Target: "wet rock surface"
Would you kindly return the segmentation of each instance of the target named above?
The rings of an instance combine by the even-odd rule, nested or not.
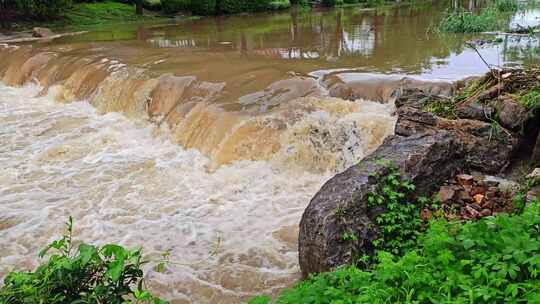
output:
[[[434,190],[449,177],[462,170],[465,165],[463,144],[449,132],[442,131],[433,134],[419,133],[408,137],[400,136],[391,136],[372,154],[356,165],[330,179],[313,198],[304,213],[300,224],[299,253],[300,266],[304,275],[330,270],[338,266],[351,262],[354,254],[369,254],[372,250],[372,241],[377,238],[378,230],[373,221],[377,213],[367,207],[367,195],[374,191],[377,182],[373,175],[379,173],[383,174],[390,169],[378,160],[384,159],[396,165],[403,176],[412,180],[417,187],[416,194],[428,193]],[[351,231],[359,237],[355,242],[341,240],[342,231]]]
[[[389,102],[399,95],[401,90],[412,90],[425,92],[431,95],[435,95],[450,96],[456,91],[456,84],[447,81],[421,80],[416,78],[399,75],[388,75],[367,73],[363,73],[352,71],[343,71],[326,75],[323,79],[323,84],[328,90],[330,96],[350,100],[364,99],[381,102]]]
[[[396,135],[410,136],[420,132],[432,134],[440,132],[442,130],[448,131],[463,143],[465,156],[467,164],[470,168],[479,170],[488,173],[498,173],[505,169],[509,164],[510,157],[517,147],[519,143],[519,138],[516,134],[500,126],[478,120],[466,119],[445,119],[423,110],[420,101],[424,97],[428,97],[423,93],[418,93],[411,97],[411,95],[405,95],[399,98],[396,102],[398,119],[396,127]]]

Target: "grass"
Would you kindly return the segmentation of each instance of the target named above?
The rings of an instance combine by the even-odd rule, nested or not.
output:
[[[473,33],[497,30],[503,28],[506,18],[496,7],[490,6],[482,10],[480,14],[476,14],[462,9],[455,11],[447,12],[439,24],[438,28],[441,32],[460,33]]]
[[[517,0],[497,0],[482,9],[478,15],[464,9],[460,9],[452,11],[447,11],[438,26],[438,30],[441,32],[458,33],[473,33],[500,30],[505,28],[507,25],[511,15],[518,11],[520,6]]]
[[[67,25],[91,25],[116,22],[128,22],[143,21],[161,19],[162,17],[154,13],[145,12],[145,14],[141,16],[135,14],[135,10],[134,6],[127,4],[115,2],[100,2],[96,3],[82,3],[74,5],[74,7],[66,12],[62,21]]]
[[[540,108],[540,85],[539,85],[534,88],[518,98],[519,102],[529,110],[535,110]]]
[[[62,13],[59,18],[47,21],[26,20],[22,20],[13,28],[31,28],[35,26],[41,26],[55,28],[81,29],[97,25],[135,22],[154,21],[166,20],[169,19],[155,12],[145,11],[143,15],[135,15],[135,6],[128,4],[109,1],[104,2],[82,3],[73,4],[73,7]]]
[[[456,119],[455,108],[456,104],[453,99],[441,99],[443,98],[427,102],[423,104],[423,110],[434,114],[441,117],[451,119]]]

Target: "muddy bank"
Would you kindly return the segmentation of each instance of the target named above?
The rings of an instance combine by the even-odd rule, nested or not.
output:
[[[484,175],[499,174],[512,175],[512,170],[519,162],[530,170],[537,162],[535,155],[539,124],[537,112],[540,101],[536,92],[540,85],[539,70],[507,70],[491,72],[469,83],[452,97],[434,94],[420,89],[404,89],[396,101],[397,120],[395,135],[387,138],[377,150],[354,166],[330,179],[313,198],[302,216],[299,237],[299,260],[303,275],[331,270],[340,265],[352,263],[355,257],[372,254],[374,250],[373,242],[381,235],[375,219],[383,210],[368,206],[367,199],[375,190],[379,181],[374,177],[385,173],[388,168],[385,163],[394,163],[402,176],[412,181],[416,186],[415,196],[431,197],[437,195],[443,206],[441,210],[453,210],[446,215],[451,218],[473,219],[512,210],[511,189],[501,190],[498,181]],[[432,214],[433,210],[425,209],[421,215],[428,219]],[[352,240],[342,238],[344,232],[355,235]],[[468,175],[456,174],[474,172],[478,179]]]

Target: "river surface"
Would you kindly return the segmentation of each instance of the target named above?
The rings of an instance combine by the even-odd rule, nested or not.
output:
[[[92,30],[87,34],[29,45],[0,45],[0,278],[10,270],[35,268],[39,249],[62,233],[67,217],[74,216],[76,240],[99,244],[113,242],[132,247],[143,246],[146,254],[153,259],[168,251],[172,262],[162,274],[148,268],[147,283],[155,293],[175,303],[239,303],[256,294],[274,294],[298,280],[297,239],[299,218],[313,195],[330,176],[347,168],[378,147],[394,130],[393,99],[401,87],[422,88],[437,94],[452,94],[455,80],[486,72],[487,66],[465,42],[473,38],[492,39],[493,35],[439,35],[431,32],[447,5],[439,3],[373,10],[355,8],[303,11],[186,20],[173,24],[120,25]],[[539,61],[538,37],[500,36],[501,42],[477,47],[487,63],[502,66],[537,65]],[[532,8],[507,22],[524,25],[537,23],[540,11]]]

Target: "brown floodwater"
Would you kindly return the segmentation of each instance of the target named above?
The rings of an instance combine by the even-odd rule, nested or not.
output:
[[[402,88],[421,88],[435,94],[452,95],[455,80],[484,73],[488,68],[467,42],[472,39],[501,39],[476,47],[487,63],[503,67],[537,65],[540,61],[538,36],[436,34],[432,31],[449,4],[439,2],[370,10],[353,7],[312,11],[292,10],[276,13],[193,19],[161,24],[125,24],[92,29],[86,34],[31,44],[0,45],[0,249],[0,277],[15,268],[33,268],[37,263],[38,249],[61,233],[68,214],[75,218],[76,239],[94,243],[116,242],[128,246],[144,246],[146,253],[154,259],[167,250],[173,262],[163,274],[148,269],[148,283],[153,291],[174,303],[239,303],[256,294],[274,294],[298,280],[297,247],[298,222],[308,201],[328,178],[352,165],[379,146],[394,131],[393,99]],[[540,10],[530,8],[508,20],[513,26],[537,24]]]

